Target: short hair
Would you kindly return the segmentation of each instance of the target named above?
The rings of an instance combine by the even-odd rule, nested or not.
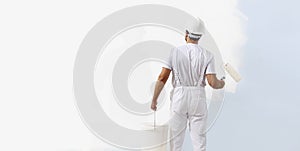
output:
[[[198,41],[200,39],[202,35],[198,35],[198,34],[191,33],[187,30],[186,29],[186,34],[188,34],[188,36],[191,40],[196,41]]]
[[[189,36],[190,39],[194,41],[198,41],[200,38],[201,37],[197,38],[191,37]]]

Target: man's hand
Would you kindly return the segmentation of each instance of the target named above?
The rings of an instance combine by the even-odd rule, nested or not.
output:
[[[152,110],[156,111],[157,107],[157,101],[158,97],[164,86],[166,82],[167,81],[170,74],[171,70],[163,67],[161,72],[156,83],[154,92],[152,101],[151,108]]]
[[[223,78],[220,80],[217,79],[216,74],[206,74],[206,77],[209,84],[212,88],[216,89],[220,89],[224,87],[225,83],[226,82],[222,80],[224,80]]]
[[[151,108],[152,110],[156,111],[157,109],[157,101],[152,101]]]

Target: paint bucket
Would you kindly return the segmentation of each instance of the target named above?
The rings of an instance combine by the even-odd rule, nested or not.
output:
[[[159,140],[160,144],[154,145],[156,146],[150,149],[143,149],[140,151],[165,151],[169,150],[169,146],[168,139],[169,135],[168,131],[169,129],[167,124],[159,125],[155,125],[155,127],[154,128],[154,123],[148,122],[150,123],[143,123],[142,126],[142,130],[152,133],[155,133],[156,138],[154,137],[151,139]],[[151,141],[150,139],[149,141]]]

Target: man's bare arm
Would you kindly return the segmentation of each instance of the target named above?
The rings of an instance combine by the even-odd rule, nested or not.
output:
[[[216,74],[206,74],[206,77],[209,84],[212,88],[216,89],[220,89],[224,87],[225,83],[223,80],[221,80],[217,79]]]
[[[157,100],[159,95],[168,79],[170,74],[171,70],[166,68],[162,68],[162,70],[160,74],[156,83],[154,92],[152,101],[151,108],[152,110],[156,110],[157,109],[156,104],[157,106]]]

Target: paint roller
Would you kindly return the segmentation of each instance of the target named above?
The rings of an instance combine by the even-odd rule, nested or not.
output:
[[[227,64],[223,64],[225,65],[223,66],[227,73],[237,82],[239,82],[241,80],[241,76],[240,75],[229,63],[225,63]]]
[[[154,111],[154,119],[153,123],[154,127],[154,132],[156,129],[156,111]]]

